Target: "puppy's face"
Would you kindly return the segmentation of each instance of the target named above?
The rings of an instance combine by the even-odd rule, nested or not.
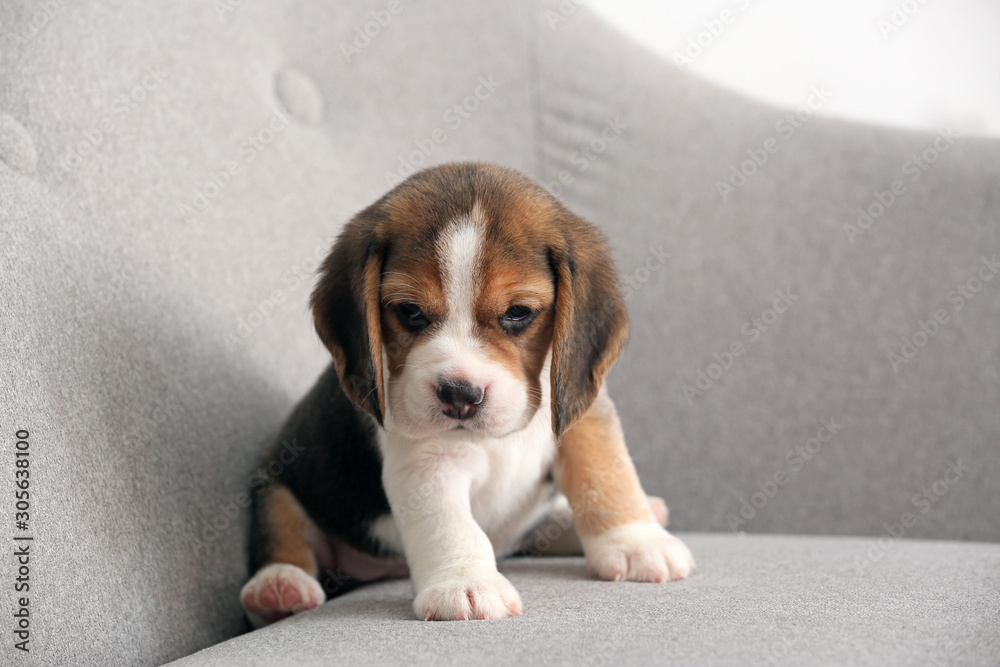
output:
[[[518,173],[492,165],[469,163],[438,167],[417,173],[353,219],[346,227],[325,264],[312,300],[317,330],[332,353],[345,391],[358,405],[409,438],[423,438],[447,432],[501,436],[524,428],[550,394],[553,428],[558,435],[587,410],[624,342],[628,325],[614,269],[602,238],[593,227],[573,214],[539,186]]]
[[[449,430],[463,430],[498,436],[522,429],[536,412],[542,399],[542,372],[552,339],[555,286],[544,245],[527,218],[491,220],[478,201],[470,211],[441,222],[430,219],[418,220],[400,233],[398,247],[390,249],[384,267],[381,288],[381,321],[385,360],[389,374],[386,386],[389,412],[396,427],[406,436],[418,438]]]

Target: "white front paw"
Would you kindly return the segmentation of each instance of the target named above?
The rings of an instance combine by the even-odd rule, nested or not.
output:
[[[522,604],[518,592],[503,575],[493,570],[470,575],[463,574],[447,575],[433,581],[418,592],[414,601],[414,610],[418,617],[427,620],[472,620],[499,619],[522,614]]]
[[[603,579],[617,581],[662,582],[682,579],[689,575],[695,565],[691,552],[685,544],[656,523],[634,522],[613,528],[598,536],[581,539],[590,569]]]

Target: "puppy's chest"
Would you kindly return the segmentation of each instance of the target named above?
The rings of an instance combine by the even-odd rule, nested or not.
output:
[[[507,534],[528,528],[522,525],[552,493],[553,484],[550,472],[555,455],[555,441],[550,431],[546,430],[526,437],[491,444],[483,453],[485,463],[477,476],[473,477],[470,498],[473,515],[477,522],[495,543],[515,536]]]
[[[553,501],[556,489],[551,473],[556,451],[556,442],[546,419],[533,420],[526,429],[507,437],[475,442],[428,443],[424,446],[401,452],[386,442],[383,450],[386,455],[409,459],[409,465],[401,466],[410,472],[405,477],[389,474],[383,479],[384,484],[406,484],[421,487],[421,477],[430,483],[424,488],[437,488],[438,484],[468,487],[469,503],[475,521],[490,539],[498,553],[510,551],[530,528],[542,518]],[[401,550],[397,529],[391,516],[386,516],[373,526],[375,535],[387,545]]]

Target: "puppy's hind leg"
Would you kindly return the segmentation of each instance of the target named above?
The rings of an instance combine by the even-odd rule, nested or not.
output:
[[[251,567],[255,573],[240,591],[240,600],[253,627],[258,628],[296,613],[314,608],[325,602],[326,596],[317,578],[318,566],[310,537],[317,533],[317,529],[288,488],[277,482],[255,493],[251,551]]]

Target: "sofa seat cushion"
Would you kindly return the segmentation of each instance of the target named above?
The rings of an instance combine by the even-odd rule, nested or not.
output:
[[[1000,662],[1000,544],[872,538],[692,534],[683,536],[694,552],[700,569],[687,580],[663,585],[602,582],[589,577],[583,558],[520,558],[504,561],[500,567],[522,594],[525,615],[504,621],[435,623],[416,620],[411,609],[412,591],[408,580],[387,581],[362,587],[309,612],[219,644],[173,663],[189,667],[221,665],[460,665],[785,664],[995,664]]]

